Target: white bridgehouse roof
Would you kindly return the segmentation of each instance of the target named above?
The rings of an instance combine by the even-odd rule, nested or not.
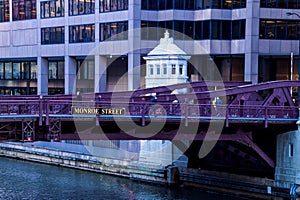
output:
[[[164,38],[161,38],[160,40],[160,44],[153,49],[153,50],[148,53],[146,58],[150,59],[154,57],[158,57],[173,56],[180,57],[184,59],[189,59],[190,57],[191,56],[186,56],[186,53],[175,44],[174,43],[173,38],[171,38],[170,39],[169,34],[167,30],[164,34]]]

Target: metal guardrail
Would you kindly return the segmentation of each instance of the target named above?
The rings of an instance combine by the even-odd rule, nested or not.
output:
[[[101,107],[107,108],[120,107],[125,109],[125,117],[135,117],[143,119],[160,116],[169,119],[180,119],[184,118],[194,120],[213,119],[226,120],[226,124],[228,125],[228,121],[236,120],[245,121],[265,121],[265,125],[272,121],[273,122],[284,123],[298,120],[299,115],[298,112],[298,107],[284,106],[272,106],[250,105],[228,105],[196,104],[182,103],[140,102],[116,102],[112,103],[107,101],[103,101],[99,102],[95,101],[50,100],[38,99],[40,100],[23,101],[25,100],[0,100],[0,119],[9,116],[38,116],[41,121],[44,116],[48,120],[50,116],[61,115],[72,118],[73,117],[71,110],[72,106],[77,106],[97,108]]]

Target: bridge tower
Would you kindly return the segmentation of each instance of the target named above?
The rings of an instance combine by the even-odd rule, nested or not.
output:
[[[191,58],[187,54],[175,44],[172,37],[171,39],[167,30],[164,34],[164,38],[161,37],[159,45],[154,48],[153,50],[148,53],[146,57],[142,57],[146,60],[146,76],[145,78],[146,88],[156,87],[159,86],[163,86],[180,83],[185,83],[188,81],[187,70],[187,60]]]
[[[146,60],[146,68],[145,87],[150,88],[188,82],[189,77],[187,75],[187,61],[191,58],[186,53],[175,44],[173,38],[171,38],[168,31],[166,30],[164,37],[160,39],[160,43],[153,50],[148,53],[146,57],[142,57]],[[140,156],[139,160],[143,162],[149,162],[153,164],[163,165],[164,166],[172,164],[179,166],[187,166],[188,159],[178,147],[170,141],[160,140],[148,140],[142,142]],[[186,93],[186,89],[174,90],[173,93]],[[189,141],[181,141],[187,145]]]

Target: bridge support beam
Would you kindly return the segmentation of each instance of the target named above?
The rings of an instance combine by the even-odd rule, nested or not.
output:
[[[291,188],[294,184],[300,184],[300,145],[299,147],[300,141],[300,132],[299,127],[297,131],[291,131],[277,136],[277,153],[276,151],[277,159],[275,171],[275,176],[276,186],[281,187],[287,188]],[[296,123],[300,126],[300,120]]]
[[[26,139],[30,140],[29,139],[34,141],[35,139],[35,119],[22,119],[22,141],[23,143],[25,139],[28,140]]]

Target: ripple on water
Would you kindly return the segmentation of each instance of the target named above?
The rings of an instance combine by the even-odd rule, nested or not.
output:
[[[60,167],[51,165],[47,165],[19,160],[17,160],[0,157],[0,200],[38,200],[47,199],[59,200],[63,199],[78,200],[82,199],[85,200],[108,200],[112,199],[123,200],[167,200],[171,199],[184,200],[202,199],[207,200],[216,200],[229,199],[233,200],[238,198],[220,196],[198,191],[200,190],[181,188],[169,188],[169,187],[153,185],[136,182],[123,178],[112,176]]]

